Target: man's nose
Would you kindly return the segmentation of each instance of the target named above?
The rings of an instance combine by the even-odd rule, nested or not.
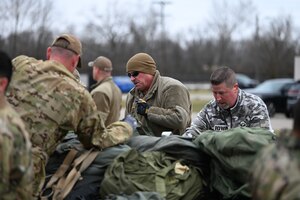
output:
[[[215,97],[216,100],[219,101],[222,99],[221,95],[220,94],[216,94]]]

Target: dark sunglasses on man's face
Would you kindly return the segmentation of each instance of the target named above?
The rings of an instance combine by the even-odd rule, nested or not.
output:
[[[135,78],[135,77],[139,75],[139,72],[138,71],[134,71],[130,73],[128,73],[128,77],[131,78],[131,76]]]

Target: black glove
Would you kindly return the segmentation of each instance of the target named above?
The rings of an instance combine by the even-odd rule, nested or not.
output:
[[[141,99],[139,99],[139,101],[137,103],[137,112],[138,114],[146,116],[149,108],[149,106],[145,100]]]
[[[135,130],[137,126],[137,122],[135,118],[129,114],[125,116],[125,118],[120,121],[122,121],[126,122],[131,126],[133,130]]]

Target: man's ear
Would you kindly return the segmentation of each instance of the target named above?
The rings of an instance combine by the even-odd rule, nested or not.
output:
[[[0,93],[3,94],[4,94],[8,85],[8,79],[5,77],[0,77]]]
[[[95,68],[97,74],[98,74],[100,70],[100,68],[96,67]]]
[[[49,60],[51,55],[51,47],[48,47],[47,50],[47,54],[46,57],[47,55],[47,60]]]
[[[239,87],[238,84],[239,83],[235,83],[233,87],[234,87],[234,91],[237,92],[238,92]]]
[[[72,65],[74,69],[72,70],[74,71],[76,69],[77,65],[80,60],[80,55],[76,55],[72,56]]]

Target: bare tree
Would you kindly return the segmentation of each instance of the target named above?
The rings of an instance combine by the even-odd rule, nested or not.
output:
[[[4,27],[6,27],[6,30],[2,32],[3,34],[10,35],[11,40],[9,41],[10,43],[11,51],[10,51],[12,55],[16,55],[19,51],[18,47],[18,34],[24,31],[32,31],[35,29],[41,31],[41,27],[47,27],[47,23],[49,19],[50,13],[52,9],[52,3],[48,0],[42,0],[38,1],[32,0],[2,0],[1,7],[0,5],[1,16],[0,20]]]
[[[23,26],[25,25],[32,12],[34,12],[34,5],[35,5],[37,1],[31,0],[4,0],[2,3],[3,9],[2,9],[5,13],[5,18],[9,20],[6,23],[6,27],[8,28],[8,32],[13,34],[12,47],[12,54],[15,54],[17,50],[17,35],[19,31],[23,28],[28,28]]]
[[[232,37],[234,33],[245,25],[250,22],[250,19],[253,19],[252,15],[254,9],[255,9],[253,5],[251,0],[241,0],[235,5],[228,1],[223,0],[222,2],[214,0],[213,3],[213,9],[211,19],[208,23],[208,28],[214,33],[217,40],[217,48],[215,52],[215,64],[223,64],[228,63],[232,55],[232,50],[230,50],[232,43]]]
[[[51,24],[52,20],[51,20],[53,8],[53,2],[49,0],[45,0],[41,1],[38,1],[37,7],[38,9],[34,12],[32,13],[31,20],[32,26],[36,33],[35,36],[36,43],[35,48],[35,53],[39,59],[45,55],[45,51],[46,47],[50,44],[47,44],[47,41],[50,41],[52,38],[52,34],[49,29],[50,26],[51,28]]]
[[[258,42],[256,44],[256,49],[257,55],[256,60],[261,64],[260,69],[263,69],[264,76],[269,78],[282,77],[293,77],[293,62],[298,42],[292,38],[292,33],[293,27],[291,18],[288,16],[284,17],[279,17],[271,20],[269,25],[269,29],[265,30],[263,34],[259,36]]]
[[[111,1],[106,7],[106,13],[100,13],[96,10],[94,11],[95,15],[92,21],[86,25],[85,31],[84,33],[85,37],[89,43],[89,51],[86,55],[89,59],[93,59],[101,54],[110,57],[113,61],[115,65],[122,62],[122,58],[124,53],[125,48],[124,46],[128,40],[129,34],[129,29],[130,17],[125,14],[124,13],[122,8],[118,1]],[[98,44],[99,45],[92,45],[91,42]],[[116,67],[115,72],[119,70]]]
[[[157,21],[156,14],[153,9],[148,9],[147,13],[143,13],[143,20],[136,21],[135,18],[132,18],[130,24],[129,23],[130,30],[130,34],[129,41],[134,43],[135,48],[134,46],[135,51],[138,51],[148,49],[153,49],[155,44],[154,45],[154,41],[158,39],[160,37],[159,32],[159,22]]]
[[[114,72],[124,74],[125,70],[124,66],[128,59],[131,56],[138,51],[144,51],[153,52],[153,48],[156,44],[155,37],[159,35],[158,28],[159,24],[156,19],[154,11],[152,9],[144,8],[144,10],[139,9],[137,12],[132,12],[125,14],[124,13],[122,2],[118,1],[113,1],[108,4],[105,13],[93,12],[95,15],[94,20],[87,24],[85,30],[87,31],[82,35],[85,35],[85,40],[88,44],[89,48],[85,55],[91,59],[96,57],[100,54],[107,55],[113,60],[115,66]],[[92,43],[96,43],[98,45],[93,45]],[[120,69],[116,66],[121,66]]]

